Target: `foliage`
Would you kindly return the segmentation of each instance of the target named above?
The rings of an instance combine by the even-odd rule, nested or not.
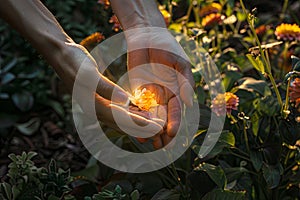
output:
[[[22,155],[9,154],[9,158],[13,161],[9,166],[9,170],[7,175],[10,179],[9,178],[9,182],[5,182],[0,184],[0,195],[2,195],[2,199],[6,199],[10,200],[17,199],[24,199],[22,200],[31,199],[60,199],[63,197],[67,197],[66,194],[72,189],[67,185],[71,182],[70,171],[65,171],[61,169],[57,169],[55,161],[51,160],[49,164],[48,169],[36,167],[31,159],[38,154],[34,152],[27,153],[23,152]]]
[[[275,34],[275,27],[283,23],[299,23],[298,11],[293,8],[299,6],[299,2],[284,1],[282,5],[269,1],[257,2],[258,8],[254,7],[256,1],[247,2],[230,0],[214,1],[222,7],[211,16],[207,13],[199,16],[200,10],[210,5],[213,1],[159,1],[171,15],[168,28],[176,33],[180,33],[192,39],[191,49],[198,45],[204,48],[209,54],[221,73],[223,85],[226,91],[238,97],[238,109],[227,113],[223,131],[218,141],[210,153],[203,158],[198,157],[199,150],[207,133],[208,124],[213,113],[210,106],[215,102],[210,97],[207,84],[197,69],[193,69],[201,118],[199,129],[189,150],[173,164],[158,171],[142,174],[127,174],[116,171],[91,159],[84,170],[73,173],[88,178],[80,183],[83,188],[92,188],[91,193],[81,197],[87,199],[230,199],[295,199],[299,197],[300,171],[300,118],[298,100],[291,98],[290,92],[294,82],[299,76],[300,61],[298,57],[300,52],[299,39],[281,40]],[[34,110],[39,110],[45,106],[51,107],[63,118],[67,116],[65,106],[54,98],[50,87],[47,83],[56,78],[41,59],[32,59],[37,55],[26,42],[18,37],[15,32],[6,29],[6,25],[1,25],[0,56],[1,69],[0,74],[1,87],[0,92],[1,110],[6,111],[0,114],[0,132],[8,134],[11,127],[15,127],[24,134],[29,135],[38,130],[41,120],[37,117],[31,118],[24,123],[17,123],[20,117]],[[12,162],[8,173],[9,181],[1,183],[2,198],[13,199],[20,197],[25,198],[33,195],[41,199],[52,198],[75,198],[78,186],[69,186],[75,183],[71,179],[68,171],[57,170],[54,161],[50,162],[48,169],[36,167],[31,160],[35,153],[24,153],[20,156],[10,155]],[[45,0],[45,4],[53,11],[61,24],[77,43],[93,32],[100,32],[107,36],[112,34],[112,24],[107,23],[113,12],[95,1],[71,0],[61,2]],[[130,150],[145,149],[147,144],[142,145],[132,138],[108,129],[106,134],[113,140],[117,141],[118,145]],[[268,6],[278,10],[281,14],[269,16]],[[211,23],[207,22],[212,16],[216,17]],[[185,38],[176,37],[183,43]],[[99,192],[94,188],[97,183]]]

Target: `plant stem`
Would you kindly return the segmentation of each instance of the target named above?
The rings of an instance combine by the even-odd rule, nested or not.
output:
[[[246,120],[243,120],[243,127],[244,125],[243,130],[244,138],[246,146],[248,153],[250,153],[250,150],[248,137],[246,127],[246,122],[247,124]]]
[[[284,20],[284,18],[288,5],[289,0],[284,0],[283,8],[282,9],[282,13],[280,15],[280,20]]]
[[[266,70],[267,73],[270,79],[272,85],[273,85],[275,93],[276,93],[277,99],[280,105],[281,109],[282,109],[282,100],[278,89],[276,83],[272,74],[270,62],[267,61],[269,60],[265,57],[267,56],[268,58],[268,53],[265,54],[262,49],[262,47],[259,39],[257,35],[255,30],[254,25],[251,21],[249,17],[249,13],[246,10],[245,6],[243,2],[243,0],[240,0],[240,3],[242,7],[243,11],[246,15],[247,21],[255,39],[256,43],[259,48],[259,50],[264,62],[265,62]]]
[[[284,114],[283,112],[284,116],[284,119],[286,119],[288,115],[289,114],[285,113],[288,109],[289,103],[289,88],[291,80],[290,77],[288,80],[286,92],[285,102],[283,110]]]

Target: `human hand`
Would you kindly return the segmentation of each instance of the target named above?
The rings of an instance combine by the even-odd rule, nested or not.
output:
[[[180,126],[182,109],[182,102],[189,106],[193,106],[194,81],[191,69],[191,65],[187,56],[182,48],[166,28],[150,27],[128,29],[125,32],[128,48],[128,74],[132,90],[146,88],[155,93],[157,102],[161,105],[156,109],[156,113],[153,113],[153,117],[157,117],[165,120],[165,130],[162,134],[158,134],[153,137],[153,144],[156,149],[160,148],[168,144],[176,134]]]

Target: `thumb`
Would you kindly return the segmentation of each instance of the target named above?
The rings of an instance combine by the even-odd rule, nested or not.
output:
[[[129,103],[129,99],[127,94],[121,87],[114,83],[110,80],[104,76],[100,74],[100,79],[97,86],[96,92],[101,96],[115,103],[119,104],[126,105]]]

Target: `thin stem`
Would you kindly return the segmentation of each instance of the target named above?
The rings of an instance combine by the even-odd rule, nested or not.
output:
[[[286,112],[288,111],[289,101],[289,88],[291,80],[290,77],[288,80],[286,92],[285,102],[283,110],[284,114],[283,112],[284,116],[284,119],[286,119],[288,115]]]
[[[250,150],[248,137],[246,127],[246,122],[247,124],[246,120],[243,120],[243,124],[244,128],[243,126],[243,132],[246,145],[246,147],[249,154],[250,152]]]
[[[249,18],[249,14],[246,10],[245,6],[243,2],[243,0],[240,0],[240,3],[242,7],[243,11],[246,15],[247,21],[252,32],[258,47],[259,47],[259,50],[264,62],[265,62],[266,67],[266,71],[270,79],[272,86],[273,84],[274,90],[275,92],[279,103],[282,110],[282,100],[279,92],[275,81],[271,71],[271,66],[266,57],[268,54],[263,52],[260,41],[257,35],[253,24]]]
[[[246,157],[239,154],[235,153],[231,151],[230,150],[230,154],[231,154],[239,158],[246,160],[250,162],[252,162],[250,159]]]
[[[289,0],[284,0],[283,8],[282,9],[282,13],[280,15],[280,20],[284,20],[284,18],[288,5]]]

